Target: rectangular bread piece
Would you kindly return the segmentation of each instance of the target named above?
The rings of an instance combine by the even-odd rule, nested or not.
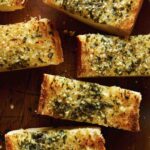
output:
[[[67,14],[79,20],[96,28],[99,29],[103,30],[109,33],[112,33],[117,35],[126,36],[130,35],[131,32],[133,28],[137,17],[143,2],[143,0],[106,0],[85,0],[87,1],[81,0],[43,0],[43,2],[57,9],[62,11]]]
[[[132,36],[127,39],[117,37],[113,36],[109,36],[97,34],[88,34],[86,35],[80,35],[77,37],[78,41],[78,57],[77,76],[80,77],[96,77],[101,76],[99,77],[126,76],[128,77],[133,76],[150,76],[150,34],[148,35],[144,35]]]
[[[91,83],[79,81],[58,76],[49,75],[45,74],[44,79],[42,85],[41,94],[38,109],[38,114],[51,116],[51,117],[81,122],[85,122],[95,124],[106,126],[132,131],[140,131],[139,122],[139,110],[141,99],[141,95],[140,93],[124,89],[115,86],[109,87],[100,85],[95,83]]]
[[[5,135],[6,143],[6,150],[88,150],[105,150],[105,146],[104,145],[105,141],[103,137],[99,128],[91,128],[86,127],[82,128],[37,128],[22,130],[24,129],[9,132]]]
[[[17,10],[22,9],[25,7],[25,2],[26,4],[27,0],[0,0],[0,11],[4,11],[5,12],[9,11],[13,11]]]
[[[61,42],[58,34],[56,30],[54,29],[52,24],[50,24],[49,20],[45,19],[41,19],[33,18],[32,19],[26,22],[19,23],[15,24],[5,25],[0,25],[0,38],[1,36],[0,45],[0,72],[16,70],[30,68],[41,67],[51,65],[55,65],[59,64],[64,61],[63,60],[63,55],[61,46]]]

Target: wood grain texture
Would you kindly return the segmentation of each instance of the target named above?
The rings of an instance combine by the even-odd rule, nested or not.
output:
[[[70,37],[62,32],[66,29],[75,31],[75,35],[79,34],[88,33],[94,33],[101,32],[92,28],[69,17],[45,5],[39,0],[29,0],[25,9],[14,12],[8,13],[0,13],[0,24],[4,24],[20,22],[25,20],[29,20],[31,16],[39,16],[46,17],[52,20],[56,26],[61,36],[62,41],[63,45],[65,62],[58,66],[52,66],[44,68],[11,72],[7,73],[0,73],[0,138],[0,146],[2,143],[2,139],[1,132],[3,134],[9,130],[12,130],[22,128],[27,128],[47,126],[58,126],[64,125],[68,126],[73,125],[87,125],[83,123],[77,123],[69,121],[65,121],[57,120],[47,117],[36,115],[35,111],[37,108],[38,101],[40,89],[40,85],[42,81],[43,73],[55,74],[73,78],[76,78],[76,51],[77,43],[75,37]],[[81,80],[87,81],[94,82],[106,85],[115,85],[141,92],[143,97],[141,108],[141,115],[140,119],[141,125],[141,132],[137,133],[133,133],[127,132],[120,130],[108,128],[102,128],[102,131],[106,140],[106,144],[107,150],[150,150],[150,84],[150,77],[142,78],[106,78],[84,79]],[[133,32],[133,35],[138,34],[146,34],[150,33],[150,2],[146,0],[145,1]],[[12,105],[14,105],[14,109],[9,108]]]

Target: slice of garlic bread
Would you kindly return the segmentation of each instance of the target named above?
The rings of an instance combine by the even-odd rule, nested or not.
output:
[[[6,150],[105,150],[105,149],[104,145],[105,141],[103,137],[99,128],[87,128],[85,127],[83,128],[38,128],[12,131],[5,135],[6,143]]]
[[[16,70],[30,68],[41,67],[51,65],[55,65],[59,64],[63,61],[63,57],[60,39],[58,33],[53,28],[53,27],[47,19],[42,19],[32,18],[32,19],[26,22],[14,24],[6,25],[0,25],[0,38],[1,36],[0,45],[0,72]]]
[[[98,34],[88,34],[86,35],[80,35],[76,38],[78,38],[78,59],[77,76],[80,77],[95,77],[102,76],[100,77],[113,76],[129,76],[127,77],[134,76],[150,76],[150,34],[146,35],[131,36],[130,38],[126,39],[113,36],[109,36]]]
[[[137,17],[143,2],[143,0],[43,0],[43,2],[57,9],[62,11],[67,14],[77,19],[94,27],[108,32],[111,33],[123,36],[128,36],[131,32],[134,26]]]
[[[139,110],[141,99],[141,95],[140,93],[124,89],[115,86],[109,87],[100,85],[95,83],[91,83],[79,81],[58,76],[49,75],[45,74],[44,79],[42,85],[41,94],[38,109],[38,114],[51,116],[51,117],[81,122],[85,122],[95,124],[106,126],[132,131],[140,131],[139,122]]]
[[[9,11],[13,11],[17,10],[22,9],[25,7],[25,2],[26,4],[27,0],[0,0],[0,11],[4,11],[5,12]]]

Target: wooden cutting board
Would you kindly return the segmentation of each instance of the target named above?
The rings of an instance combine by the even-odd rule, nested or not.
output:
[[[20,22],[25,20],[29,20],[31,16],[39,16],[48,18],[53,21],[61,36],[64,53],[65,62],[58,66],[52,66],[44,68],[11,72],[9,73],[0,73],[0,148],[4,150],[3,138],[3,134],[11,130],[23,128],[39,127],[48,126],[59,126],[64,125],[68,126],[81,125],[88,125],[83,123],[78,123],[67,121],[56,120],[49,117],[45,117],[36,115],[36,111],[40,92],[40,85],[42,81],[42,77],[43,73],[56,74],[72,78],[76,78],[76,49],[77,45],[75,36],[69,36],[68,34],[64,34],[64,30],[75,31],[75,35],[79,34],[88,33],[94,33],[101,32],[71,18],[47,6],[40,1],[42,0],[29,0],[25,9],[14,12],[8,13],[0,13],[0,24],[4,24]],[[102,131],[106,140],[106,144],[107,150],[150,150],[150,77],[143,78],[145,77],[136,78],[132,77],[133,78],[104,78],[84,79],[84,81],[96,82],[105,85],[115,85],[141,92],[143,96],[140,115],[141,132],[137,133],[133,133],[115,129],[102,127]],[[133,32],[133,35],[138,34],[150,34],[150,0],[145,0],[140,14]]]

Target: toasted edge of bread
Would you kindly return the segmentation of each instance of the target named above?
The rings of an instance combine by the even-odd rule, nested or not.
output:
[[[55,28],[52,22],[49,22],[49,25],[53,31],[54,35],[54,37],[53,35],[55,43],[57,56],[58,57],[57,60],[57,64],[59,64],[63,62],[64,62],[63,53],[62,45],[60,37],[58,32]]]

